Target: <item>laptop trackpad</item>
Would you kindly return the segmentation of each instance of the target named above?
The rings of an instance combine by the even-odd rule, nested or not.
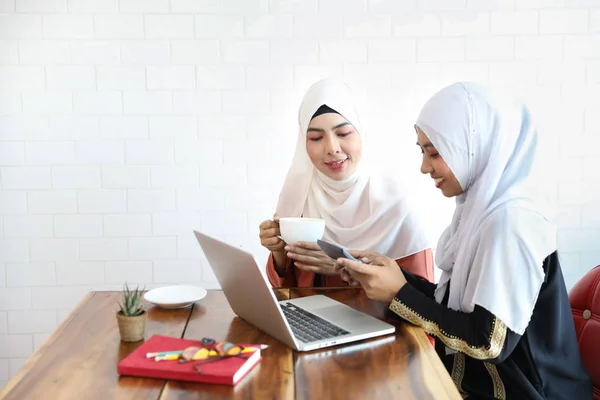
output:
[[[347,321],[351,320],[362,319],[367,316],[349,307],[341,305],[333,305],[322,308],[312,310],[312,312],[319,316],[332,322],[341,321]]]

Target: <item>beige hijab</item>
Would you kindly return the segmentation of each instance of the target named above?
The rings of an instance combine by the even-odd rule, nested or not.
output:
[[[280,194],[276,212],[282,217],[296,217],[300,216],[325,219],[326,225],[324,239],[350,249],[367,249],[384,254],[394,259],[403,258],[431,247],[427,226],[421,218],[417,200],[412,197],[400,180],[394,177],[399,172],[378,173],[370,168],[368,152],[365,145],[367,137],[357,111],[351,90],[345,83],[336,79],[330,78],[315,83],[306,93],[299,109],[299,130],[295,154]],[[317,170],[312,163],[306,151],[306,133],[311,119],[318,108],[325,105],[335,110],[351,123],[361,136],[363,145],[363,156],[355,172],[343,181],[332,180]]]

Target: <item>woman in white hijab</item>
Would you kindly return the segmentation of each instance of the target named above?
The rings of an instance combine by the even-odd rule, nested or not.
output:
[[[338,271],[334,270],[334,261],[322,252],[316,243],[298,243],[292,246],[279,239],[278,217],[304,217],[321,218],[325,220],[324,240],[349,248],[368,248],[385,254],[413,273],[433,282],[433,260],[425,224],[418,213],[417,200],[407,192],[399,180],[370,170],[367,156],[363,150],[365,133],[349,88],[343,81],[331,78],[316,82],[306,93],[299,109],[299,131],[295,155],[280,194],[274,220],[264,221],[260,226],[261,244],[271,251],[267,267],[267,276],[274,287],[346,286]]]
[[[592,399],[592,385],[581,361],[568,298],[557,254],[556,231],[551,223],[552,209],[541,187],[547,173],[538,153],[538,136],[527,107],[510,98],[473,83],[457,83],[440,90],[424,106],[416,122],[417,142],[423,153],[421,172],[432,177],[436,186],[446,197],[456,197],[456,208],[452,222],[440,238],[435,262],[444,271],[437,286],[396,268],[392,260],[369,251],[350,252],[366,264],[339,259],[336,264],[346,278],[351,277],[361,284],[370,298],[390,303],[390,310],[398,316],[421,327],[436,338],[436,349],[461,392],[475,398],[562,399]]]

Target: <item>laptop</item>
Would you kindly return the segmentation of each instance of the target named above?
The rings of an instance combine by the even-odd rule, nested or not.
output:
[[[270,285],[262,273],[261,268],[252,254],[238,247],[231,245],[199,232],[193,231],[234,313],[242,319],[297,351],[307,351],[389,334],[395,332],[394,326],[322,295],[317,295],[282,301],[278,301]]]

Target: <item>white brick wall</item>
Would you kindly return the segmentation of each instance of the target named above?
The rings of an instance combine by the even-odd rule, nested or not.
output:
[[[89,15],[64,14],[48,15],[46,14],[42,16],[42,33],[44,38],[55,39],[92,39],[94,36],[94,22],[93,17]]]
[[[398,142],[413,134],[411,126],[421,103],[436,89],[457,79],[478,80],[511,88],[530,101],[556,166],[554,176],[558,205],[559,245],[568,287],[600,260],[600,177],[596,149],[600,143],[600,3],[591,1],[433,0],[0,0],[0,387],[89,290],[122,286],[124,281],[147,286],[191,282],[213,288],[218,285],[190,230],[198,228],[256,251],[261,261],[267,255],[257,239],[257,224],[272,216],[279,188],[293,154],[298,103],[307,86],[330,73],[345,77],[367,101],[367,110],[376,112],[372,137]],[[399,147],[393,155],[406,160],[418,159],[413,146]]]
[[[213,64],[219,62],[219,58],[220,44],[218,40],[173,40],[171,43],[171,61],[175,64]]]
[[[56,284],[54,269],[54,264],[45,262],[43,263],[6,263],[6,282],[7,286],[51,286]]]
[[[73,93],[72,101],[73,103],[73,113],[79,115],[118,115],[123,113],[123,108],[122,93],[114,91],[77,91]]]
[[[71,43],[71,56],[73,64],[94,65],[111,65],[120,63],[120,47],[118,43],[107,41],[85,41],[83,42],[79,42]]]
[[[49,190],[47,191],[32,191],[28,193],[28,212],[34,214],[69,214],[78,212],[77,201],[77,192],[73,190]]]
[[[3,217],[4,229],[4,238],[33,238],[48,237],[50,238],[54,236],[54,232],[53,215],[7,215]]]
[[[61,140],[73,140],[92,139],[98,137],[98,117],[94,116],[57,116],[55,117],[50,117],[49,124],[50,135],[52,139]]]
[[[25,65],[47,65],[51,66],[57,64],[65,64],[70,62],[71,56],[69,46],[69,42],[65,41],[41,40],[19,40],[18,45],[19,51],[18,55],[20,64]]]
[[[22,102],[23,114],[28,115],[46,115],[50,114],[54,115],[69,114],[73,113],[73,95],[69,92],[63,90],[45,91],[47,92],[37,90],[33,91],[22,92]]]
[[[116,214],[112,215],[105,215],[103,218],[103,222],[104,236],[109,237],[113,236],[118,237],[147,236],[151,236],[152,225],[151,224],[151,216],[146,214]]]
[[[144,188],[149,187],[149,170],[147,166],[108,166],[102,168],[102,179],[103,187],[110,189],[139,188]]]
[[[58,189],[99,189],[101,186],[101,179],[100,168],[97,166],[57,166],[52,168],[52,178],[54,187]]]

